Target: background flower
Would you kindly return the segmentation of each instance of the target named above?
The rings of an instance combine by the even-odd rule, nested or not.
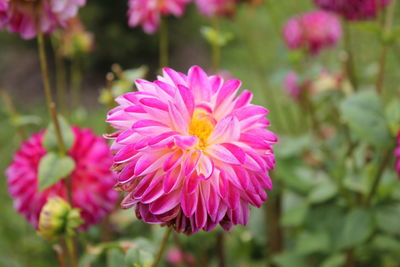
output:
[[[190,69],[187,76],[169,69],[164,69],[163,76],[154,82],[139,80],[135,81],[139,92],[128,93],[116,99],[120,105],[108,113],[107,121],[119,131],[111,136],[115,141],[112,147],[115,153],[114,160],[114,168],[119,171],[117,188],[128,193],[122,203],[123,208],[135,206],[138,217],[146,222],[173,225],[177,231],[192,234],[202,229],[209,231],[219,223],[227,230],[237,224],[247,225],[249,211],[249,204],[258,207],[268,198],[265,189],[269,190],[273,187],[267,171],[274,169],[275,160],[272,145],[277,141],[276,136],[265,128],[269,126],[269,122],[264,116],[269,112],[265,108],[250,104],[252,93],[246,90],[236,98],[241,82],[235,79],[224,82],[220,76],[209,76],[200,68],[196,66]]]
[[[75,137],[75,141],[73,146],[68,154],[76,161],[76,167],[71,175],[73,190],[73,206],[81,210],[81,215],[85,222],[84,227],[97,223],[107,214],[112,211],[118,198],[118,194],[112,189],[114,181],[112,172],[109,169],[112,163],[112,157],[108,149],[106,142],[101,138],[94,135],[91,130],[74,127],[73,130]],[[43,132],[34,134],[30,138],[30,139],[24,142],[19,150],[15,153],[13,161],[6,171],[9,192],[14,201],[14,205],[18,212],[24,216],[34,227],[37,227],[40,212],[49,197],[59,196],[66,199],[66,186],[63,180],[50,187],[42,192],[38,192],[38,167],[40,160],[46,153],[42,144]]]
[[[43,33],[51,33],[59,26],[65,26],[68,19],[77,15],[79,7],[83,6],[87,0],[67,0],[63,1],[55,0],[39,0],[35,1],[17,0],[0,0],[0,29],[8,29],[10,32],[19,33],[23,38],[28,39],[35,37],[37,33],[36,18],[38,17],[40,27]]]
[[[200,12],[204,15],[210,17],[218,15],[219,16],[231,16],[233,13],[237,5],[238,1],[239,0],[195,0],[195,2]]]
[[[178,17],[182,16],[184,12],[186,4],[188,4],[190,0],[129,0],[129,8],[128,12],[129,22],[128,22],[131,27],[135,27],[141,25],[146,33],[152,34],[156,32],[158,28],[160,21],[160,16],[165,16],[171,14]]]
[[[378,12],[388,4],[391,0],[314,0],[315,4],[324,9],[328,11],[331,11],[339,14],[345,18],[349,20],[362,20],[373,19],[377,16]]]
[[[342,35],[342,30],[340,22],[333,14],[323,11],[313,11],[296,16],[288,20],[283,29],[283,37],[288,47],[293,50],[302,49],[307,52],[315,55],[319,53],[322,49],[336,45]]]

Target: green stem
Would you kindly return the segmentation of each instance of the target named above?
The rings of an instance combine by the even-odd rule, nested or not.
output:
[[[352,47],[351,36],[349,25],[346,21],[343,20],[344,36],[344,41],[346,53],[346,60],[345,62],[346,72],[350,82],[355,91],[356,90],[358,89],[358,82],[355,70],[354,57],[353,51]]]
[[[81,64],[81,59],[80,55],[75,55],[72,57],[71,68],[71,84],[72,100],[72,104],[73,108],[77,108],[80,106],[81,94],[82,71]]]
[[[160,43],[159,47],[160,51],[159,50],[160,62],[160,68],[167,67],[169,62],[169,44],[168,31],[168,27],[167,22],[165,18],[161,18],[160,27]]]
[[[66,246],[67,248],[70,261],[70,265],[71,267],[75,267],[77,266],[76,249],[75,249],[76,247],[74,238],[70,236],[68,236],[64,239],[66,239]]]
[[[166,229],[161,243],[160,246],[156,255],[156,257],[152,265],[152,267],[156,267],[158,266],[160,262],[165,249],[168,242],[168,240],[172,230],[172,227],[167,227],[167,229]]]
[[[56,75],[56,80],[57,98],[57,102],[63,115],[66,116],[67,112],[66,97],[66,73],[64,61],[62,56],[58,45],[55,39],[53,37],[52,40],[52,44],[55,57]]]
[[[214,40],[212,43],[212,64],[214,72],[216,72],[220,69],[221,55],[221,47],[217,40]],[[217,36],[219,36],[220,35],[220,31],[219,20],[217,16],[214,16],[211,20],[212,24]]]
[[[225,250],[225,242],[224,233],[223,231],[219,231],[218,233],[217,231],[217,242],[216,246],[217,246],[218,265],[220,267],[226,267]]]
[[[388,49],[388,44],[384,41],[386,40],[382,40],[381,53],[380,51],[379,68],[376,82],[375,86],[377,94],[381,94],[383,90],[384,82],[385,69]],[[390,5],[387,11],[387,15],[384,23],[382,18],[382,25],[383,30],[382,30],[384,38],[386,38],[386,36],[390,35],[392,30],[395,12],[395,10],[396,0],[394,0]]]
[[[1,92],[2,94],[3,102],[4,102],[10,117],[12,121],[15,121],[19,116],[19,114],[18,114],[11,98],[7,91],[3,89]],[[26,136],[24,127],[21,125],[15,125],[18,131],[21,141],[25,140]]]
[[[393,149],[388,149],[385,153],[374,178],[372,186],[365,200],[365,205],[368,206],[369,206],[373,198],[376,193],[380,183],[381,182],[384,171],[390,161],[390,157],[391,158],[393,153]]]

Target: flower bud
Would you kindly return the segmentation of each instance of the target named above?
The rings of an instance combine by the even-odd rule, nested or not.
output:
[[[64,235],[68,235],[70,236],[74,234],[74,229],[81,225],[83,221],[80,215],[80,210],[72,208],[68,202],[63,199],[59,197],[51,197],[43,207],[40,214],[38,229],[38,234],[44,238],[48,240],[54,240]]]

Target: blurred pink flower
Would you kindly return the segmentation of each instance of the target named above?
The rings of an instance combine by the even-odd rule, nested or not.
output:
[[[50,34],[59,26],[64,27],[66,24],[68,19],[77,15],[79,7],[83,6],[87,0],[66,0],[62,1],[58,0],[0,0],[0,29],[6,29],[11,32],[20,34],[25,39],[29,39],[35,37],[37,34],[36,18],[38,18],[41,29],[43,33]]]
[[[349,21],[361,20],[375,19],[378,13],[378,12],[388,4],[391,0],[314,0],[315,4],[327,11],[331,11],[339,14]]]
[[[120,171],[116,188],[128,193],[122,203],[123,208],[135,207],[137,216],[145,222],[170,225],[175,227],[176,231],[191,234],[203,229],[207,231],[212,230],[219,223],[227,230],[238,224],[246,225],[249,214],[249,204],[258,207],[268,198],[265,189],[272,190],[272,185],[268,172],[274,168],[275,160],[272,146],[277,140],[276,135],[265,128],[270,125],[266,117],[268,110],[260,106],[250,104],[252,93],[246,89],[237,97],[235,97],[242,83],[238,80],[232,79],[225,82],[218,76],[208,76],[200,67],[194,66],[189,70],[188,75],[166,68],[155,82],[136,80],[138,92],[129,93],[117,98],[119,106],[109,112],[107,120],[118,131],[109,137],[115,139],[111,149],[115,152],[114,161],[114,169]]]
[[[186,253],[185,253],[178,248],[177,247],[173,247],[169,249],[166,254],[166,260],[171,264],[176,266],[184,264],[191,266],[195,264],[195,260],[192,254]]]
[[[297,73],[293,72],[291,72],[287,74],[284,81],[284,86],[286,91],[289,96],[295,100],[297,100],[300,96],[301,90],[301,86],[299,83],[299,81]]]
[[[314,55],[319,53],[321,49],[334,46],[340,39],[342,35],[342,30],[340,22],[335,15],[324,11],[313,11],[291,18],[284,27],[283,34],[284,39],[288,47],[293,50],[302,49],[305,51]]]
[[[171,248],[167,251],[166,259],[170,264],[175,265],[179,265],[184,263],[184,253],[179,249],[175,247]]]
[[[112,211],[118,198],[118,193],[113,190],[114,177],[111,171],[109,170],[112,164],[112,156],[109,151],[107,143],[101,138],[94,135],[91,130],[74,127],[73,130],[75,137],[75,141],[73,146],[68,154],[75,160],[76,167],[71,175],[73,188],[73,207],[81,209],[81,215],[85,222],[84,227],[97,223],[106,215]],[[38,167],[40,160],[46,153],[45,149],[42,144],[44,133],[40,132],[32,135],[29,140],[25,141],[22,145],[19,151],[15,153],[13,161],[5,172],[8,179],[8,190],[14,201],[14,205],[17,211],[21,214],[35,227],[37,228],[40,212],[49,197],[59,196],[66,199],[66,186],[63,180],[50,187],[42,192],[38,192]]]
[[[395,151],[396,161],[396,162],[395,166],[399,177],[400,177],[400,131],[398,132],[397,141],[398,145]]]
[[[129,23],[128,21],[129,26],[134,27],[141,25],[146,33],[151,34],[156,32],[158,28],[160,21],[160,16],[165,16],[171,14],[178,17],[182,16],[184,13],[185,7],[191,0],[129,0],[129,8],[128,13]]]
[[[204,15],[210,17],[218,15],[219,16],[231,16],[233,13],[235,9],[238,2],[238,0],[195,0],[195,2],[200,12]]]

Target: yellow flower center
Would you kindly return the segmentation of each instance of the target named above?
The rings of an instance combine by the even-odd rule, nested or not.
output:
[[[213,131],[214,129],[214,124],[215,126],[214,120],[210,115],[203,111],[197,109],[195,111],[189,127],[189,134],[194,136],[198,136],[199,142],[196,148],[199,149],[205,149],[208,143],[207,144],[208,139]]]

